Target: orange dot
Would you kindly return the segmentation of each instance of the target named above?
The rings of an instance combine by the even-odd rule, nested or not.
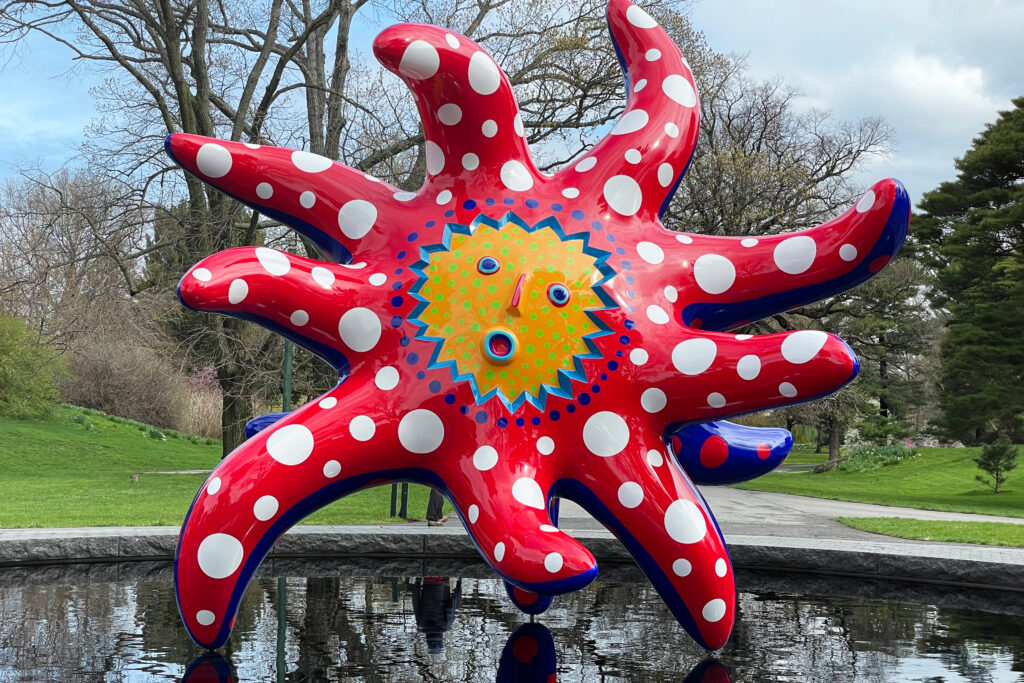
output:
[[[759,458],[763,460],[768,459],[771,455],[771,451],[770,447],[766,444],[759,444],[757,448],[757,454]]]
[[[714,434],[706,440],[701,448],[699,456],[700,462],[705,468],[712,469],[719,467],[725,462],[728,456],[728,443],[722,438]]]

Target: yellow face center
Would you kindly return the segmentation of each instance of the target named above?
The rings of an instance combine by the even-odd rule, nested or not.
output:
[[[563,240],[553,229],[543,228],[529,231],[512,222],[498,228],[482,223],[472,235],[452,232],[449,250],[433,253],[423,271],[426,280],[418,293],[428,303],[417,318],[427,326],[418,336],[443,339],[435,363],[454,363],[459,378],[472,374],[481,397],[497,390],[512,403],[522,394],[539,395],[541,386],[556,387],[566,384],[560,371],[567,375],[577,369],[574,356],[592,352],[583,338],[600,330],[586,313],[604,306],[592,287],[602,279],[592,256],[585,254],[582,240]]]

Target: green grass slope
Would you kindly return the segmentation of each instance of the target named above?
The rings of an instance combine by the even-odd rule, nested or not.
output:
[[[95,526],[180,525],[206,474],[150,474],[157,471],[210,470],[220,461],[221,447],[218,441],[189,436],[73,407],[63,407],[46,420],[19,420],[0,417],[0,528]],[[322,524],[355,524],[395,522],[389,518],[390,488],[386,486],[355,493],[311,515],[304,522]],[[422,517],[426,508],[428,488],[410,486],[409,515]]]

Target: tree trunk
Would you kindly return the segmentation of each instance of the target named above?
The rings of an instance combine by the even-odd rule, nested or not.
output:
[[[839,425],[834,424],[830,426],[829,439],[829,447],[828,462],[831,464],[838,462],[840,455],[840,451],[841,431]]]
[[[816,431],[815,439],[816,443],[815,453],[819,455],[822,451],[823,443],[823,428],[819,427]]]

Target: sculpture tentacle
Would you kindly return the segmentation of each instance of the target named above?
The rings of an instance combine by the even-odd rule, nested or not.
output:
[[[754,479],[774,470],[785,460],[792,446],[792,436],[787,430],[778,428],[756,428],[724,421],[717,421],[680,428],[670,433],[673,455],[693,482],[700,485],[715,485],[737,483]]]

